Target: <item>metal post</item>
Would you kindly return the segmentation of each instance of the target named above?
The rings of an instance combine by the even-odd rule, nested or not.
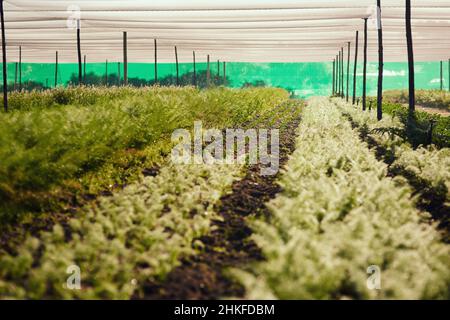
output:
[[[193,51],[193,85],[196,86],[197,86],[196,68],[196,58],[195,51]]]
[[[409,82],[409,113],[412,114],[415,112],[415,73],[414,60],[413,41],[412,37],[411,16],[411,0],[406,0],[406,31],[407,44],[408,58]]]
[[[207,81],[206,86],[209,87],[210,83],[211,74],[210,73],[210,56],[208,53],[207,58]]]
[[[19,46],[19,91],[23,90],[22,89],[22,48],[23,47]]]
[[[351,42],[348,42],[348,47],[347,64],[347,79],[346,88],[346,101],[348,104],[349,100],[349,90],[350,72],[350,60],[351,46]]]
[[[368,18],[364,18],[364,53],[363,74],[363,95],[362,99],[363,111],[366,111],[366,103],[367,83],[367,52],[368,22]]]
[[[384,63],[383,40],[382,15],[381,17],[381,0],[377,0],[377,6],[378,10],[377,15],[378,39],[379,68],[378,79],[377,103],[377,117],[378,121],[381,121],[383,116],[382,106],[383,94],[383,79]]]
[[[178,86],[180,85],[179,78],[179,66],[178,55],[177,46],[175,46],[175,51],[176,67],[176,85]]]
[[[127,32],[123,32],[123,55],[124,73],[124,85],[127,86],[128,84],[128,65],[127,46]]]
[[[157,62],[158,58],[157,53],[157,39],[154,39],[154,75],[154,84],[157,85],[158,81],[158,77]]]
[[[80,24],[80,20],[77,20],[77,48],[78,58],[79,76],[79,85],[82,85],[82,62],[81,45]]]
[[[57,87],[58,83],[58,66],[59,60],[58,51],[56,51],[55,64],[55,88]]]
[[[224,60],[223,65],[223,84],[225,87],[227,83],[225,82],[227,82],[226,75],[226,63]]]
[[[359,31],[356,31],[356,36],[355,55],[354,69],[353,84],[353,101],[352,99],[353,106],[356,102],[356,96],[357,78],[357,66],[358,58],[359,40]]]

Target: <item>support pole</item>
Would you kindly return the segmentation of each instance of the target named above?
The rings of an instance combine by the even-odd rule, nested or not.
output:
[[[157,63],[158,59],[157,50],[157,39],[154,39],[154,84],[157,85],[158,83],[158,72]]]
[[[340,68],[341,62],[341,53],[339,50],[339,54],[336,57],[337,64],[336,69],[336,78],[337,88],[336,92],[338,96],[341,96],[341,81],[340,83],[341,75],[340,77],[341,71],[341,66]]]
[[[178,86],[180,85],[179,78],[179,64],[178,57],[177,46],[175,46],[175,51],[176,67],[176,85]]]
[[[349,100],[349,90],[350,72],[350,60],[351,46],[351,42],[348,42],[348,47],[347,64],[347,79],[346,88],[346,101],[348,104]]]
[[[5,31],[4,18],[4,13],[3,0],[0,0],[0,7],[1,25],[2,39],[3,69],[3,93],[4,111],[8,113],[8,91],[7,84],[8,86],[7,75],[7,68],[6,47]]]
[[[336,95],[335,94],[335,69],[336,61],[337,60],[333,59],[333,67],[332,82],[332,96]]]
[[[220,79],[220,60],[217,60],[217,77],[219,81]]]
[[[195,51],[193,51],[193,85],[196,86],[197,86],[197,82],[196,69],[196,58]]]
[[[382,104],[383,98],[383,79],[384,63],[383,40],[382,16],[381,13],[381,0],[377,0],[377,9],[378,7],[377,16],[378,39],[378,43],[379,65],[378,83],[377,102],[377,117],[378,121],[381,121],[383,116]]]
[[[344,98],[344,47],[341,47],[341,98]]]
[[[15,65],[14,83],[14,91],[18,90],[17,89],[17,85],[18,73],[18,62],[16,62]]]
[[[123,32],[123,56],[124,74],[124,85],[127,86],[128,84],[128,65],[127,46],[127,32]]]
[[[362,99],[363,111],[366,111],[366,103],[367,83],[367,50],[368,24],[368,18],[364,18],[364,53],[363,74],[363,95]]]
[[[413,41],[412,37],[411,16],[411,0],[406,0],[406,33],[407,43],[408,59],[409,81],[409,112],[411,116],[415,111],[415,71],[414,60]]]
[[[22,89],[22,48],[23,47],[19,46],[19,91],[23,90]]]
[[[79,77],[79,83],[78,83],[81,87],[82,83],[82,58],[81,49],[80,28],[80,20],[77,20],[77,47],[78,59]]]
[[[210,56],[208,53],[207,58],[207,82],[206,86],[209,87],[210,83],[211,74],[210,71]]]
[[[353,101],[352,99],[353,106],[356,102],[356,97],[357,79],[357,68],[358,58],[359,40],[359,31],[356,31],[356,35],[355,54],[354,70],[353,81]]]
[[[59,56],[58,51],[56,51],[55,62],[55,88],[57,87],[58,83],[58,72]]]
[[[223,84],[225,87],[227,83],[225,82],[227,82],[226,75],[226,63],[224,60],[223,65]]]

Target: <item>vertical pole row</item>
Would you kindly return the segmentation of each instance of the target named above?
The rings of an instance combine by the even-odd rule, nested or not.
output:
[[[407,43],[408,59],[409,81],[409,112],[411,116],[415,111],[415,72],[414,61],[413,40],[412,36],[411,17],[411,0],[406,0],[406,12],[405,16],[406,24],[406,33]]]
[[[54,84],[55,88],[56,88],[58,84],[58,72],[59,56],[58,51],[56,51],[55,60],[55,86]]]
[[[7,84],[8,86],[7,77],[7,70],[6,45],[5,32],[4,17],[4,13],[3,0],[0,0],[0,9],[1,23],[2,41],[3,67],[3,93],[4,111],[8,113],[8,91]]]
[[[158,61],[157,46],[157,39],[154,39],[154,84],[157,85],[158,83],[158,70],[157,65]]]
[[[196,67],[196,58],[195,51],[193,51],[193,84],[196,88],[197,84]]]
[[[359,31],[356,31],[355,53],[354,67],[353,82],[353,97],[352,104],[354,105],[356,102],[356,97],[357,79],[357,68],[358,58],[359,40]]]
[[[211,74],[210,71],[210,56],[208,53],[207,58],[207,81],[206,86],[209,87],[210,83]]]
[[[179,64],[178,57],[177,46],[175,46],[175,51],[176,67],[176,85],[178,86],[180,85],[179,78]]]
[[[366,111],[366,102],[367,82],[367,49],[368,23],[368,18],[364,18],[364,53],[363,72],[363,97],[362,99],[363,111]]]
[[[348,42],[348,47],[347,64],[347,71],[346,88],[346,101],[348,104],[349,100],[349,90],[350,72],[350,60],[351,46],[351,42]]]
[[[382,106],[383,94],[383,79],[384,63],[383,40],[382,16],[381,13],[381,0],[377,0],[377,17],[378,39],[378,45],[379,65],[378,80],[377,103],[377,117],[378,121],[381,121],[383,116]]]
[[[127,45],[127,32],[123,32],[123,59],[124,77],[124,85],[127,86],[128,84],[128,64]]]
[[[82,86],[82,59],[81,48],[80,29],[80,20],[77,20],[77,45],[78,61],[79,77],[78,81],[78,85]]]

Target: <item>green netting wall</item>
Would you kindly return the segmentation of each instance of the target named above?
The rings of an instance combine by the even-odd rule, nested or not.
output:
[[[298,97],[323,96],[330,95],[332,78],[332,63],[226,63],[227,84],[229,87],[238,88],[245,86],[265,86],[285,88]],[[54,87],[55,79],[55,64],[22,63],[22,84],[27,88]],[[419,62],[415,64],[416,72],[416,89],[440,89],[441,85],[440,68],[440,62]],[[407,63],[386,63],[384,73],[384,90],[407,88],[408,82]],[[128,67],[128,76],[131,83],[139,85],[152,84],[154,77],[154,64],[144,64],[130,63]],[[76,84],[78,80],[78,64],[59,64],[58,85]],[[96,84],[101,83],[105,77],[106,63],[88,63],[86,67],[87,83]],[[158,80],[162,83],[174,83],[176,72],[175,64],[162,64],[158,65]],[[378,63],[368,63],[368,95],[376,95],[378,68]],[[182,84],[191,83],[193,68],[192,63],[180,63],[180,74],[182,78]],[[108,67],[108,83],[112,85],[117,84],[117,77],[119,70],[118,62],[109,62]],[[8,63],[8,75],[9,87],[14,88],[16,63]],[[443,65],[443,87],[448,90],[449,76],[447,62]],[[362,84],[362,64],[359,64],[358,73],[358,96],[361,96]],[[197,72],[200,76],[206,73],[206,63],[197,63]],[[217,62],[212,62],[211,69],[213,78],[217,76],[218,70]],[[350,82],[350,94],[352,94],[352,79],[353,71],[351,71]],[[223,77],[223,66],[221,62],[219,72]],[[121,80],[123,78],[123,65],[120,65]]]

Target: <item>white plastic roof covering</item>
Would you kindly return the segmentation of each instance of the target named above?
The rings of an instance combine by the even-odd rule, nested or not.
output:
[[[54,0],[5,0],[6,35],[8,50],[8,61],[18,61],[18,47],[22,46],[23,62],[54,62],[55,50],[59,50],[60,62],[77,62],[76,29],[67,27],[81,17],[81,38],[82,54],[87,56],[87,62],[122,61],[122,31],[128,31],[128,62],[153,62],[153,38],[158,39],[158,62],[174,62],[174,45],[178,46],[180,62],[192,62],[192,50],[196,51],[198,61],[205,61],[207,53],[214,60],[242,62],[302,62],[331,61],[341,47],[351,40],[353,53],[356,29],[360,31],[360,53],[362,53],[363,33],[363,18],[369,17],[369,60],[377,60],[376,0],[313,0],[270,1],[266,0],[229,0],[225,1],[209,0],[129,0],[125,1],[89,0],[60,1]],[[447,60],[450,55],[450,0],[413,0],[412,19],[415,55],[417,61]],[[405,0],[382,0],[385,57],[386,61],[406,61],[405,11]]]

